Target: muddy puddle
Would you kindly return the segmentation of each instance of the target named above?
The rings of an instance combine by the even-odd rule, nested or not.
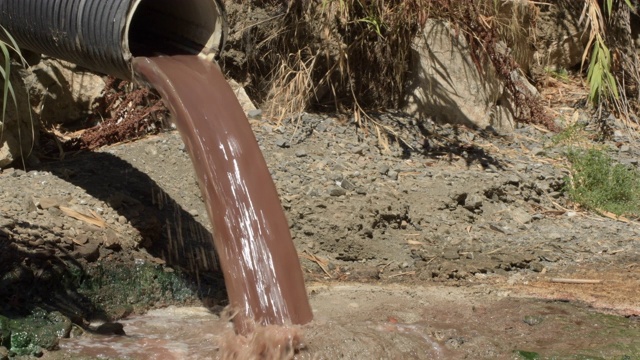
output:
[[[487,286],[461,287],[430,287],[380,286],[361,284],[310,284],[309,289],[315,320],[310,324],[302,327],[304,348],[294,357],[298,359],[496,359],[640,359],[640,320],[604,314],[582,305],[564,301],[539,300],[514,296],[506,291],[492,290]],[[218,315],[204,308],[176,308],[170,307],[121,321],[126,335],[103,335],[86,333],[81,337],[61,340],[59,351],[45,354],[44,359],[84,359],[89,358],[112,359],[227,359],[218,345],[232,334],[232,325]]]

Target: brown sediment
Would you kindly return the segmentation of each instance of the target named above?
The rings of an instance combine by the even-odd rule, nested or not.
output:
[[[272,359],[276,360],[293,359],[296,352],[304,347],[301,331],[298,327],[289,326],[285,327],[276,325],[268,325],[263,327],[257,328],[251,333],[246,336],[233,336],[228,333],[224,334],[218,343],[220,348],[219,352],[223,360],[242,360],[265,359]]]
[[[248,333],[253,322],[266,325],[306,324],[313,317],[307,296],[299,261],[277,193],[264,159],[246,116],[230,87],[216,64],[192,55],[140,57],[133,60],[134,71],[156,88],[174,116],[174,120],[193,162],[214,231],[214,242],[219,255],[230,303],[238,313],[234,319],[237,332]]]

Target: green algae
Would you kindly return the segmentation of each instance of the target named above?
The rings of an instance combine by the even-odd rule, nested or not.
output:
[[[50,312],[40,308],[35,308],[28,316],[11,318],[0,315],[0,345],[8,349],[11,355],[16,356],[21,356],[30,355],[37,356],[41,355],[43,350],[52,350],[56,348],[60,338],[68,337],[72,324],[71,320],[59,312],[56,311]]]
[[[164,306],[171,304],[184,304],[195,303],[198,299],[198,289],[190,283],[182,273],[158,265],[146,263],[140,263],[130,266],[116,266],[101,264],[88,270],[87,275],[77,291],[89,299],[108,319],[115,320],[130,312],[141,313],[153,307]]]
[[[96,319],[113,320],[125,317],[131,313],[142,313],[151,308],[161,306],[195,304],[199,298],[198,290],[183,273],[155,264],[138,262],[134,264],[112,263],[97,263],[83,269],[78,266],[69,266],[64,270],[52,268],[46,282],[38,283],[29,282],[29,286],[13,286],[14,293],[31,301],[9,306],[6,301],[0,311],[0,345],[8,349],[11,356],[40,356],[44,350],[52,350],[56,348],[60,338],[68,337],[74,325],[70,317],[79,323],[86,319]],[[19,281],[11,277],[11,284],[18,285]],[[21,293],[16,292],[19,288],[23,289]]]
[[[548,315],[545,321],[562,330],[558,337],[562,337],[565,342],[572,343],[574,339],[581,339],[576,342],[573,349],[569,345],[562,351],[538,348],[514,351],[520,359],[582,360],[599,360],[606,359],[625,360],[640,359],[640,323],[622,316],[599,313],[589,309],[572,308],[568,305],[561,307],[567,311],[560,314]]]

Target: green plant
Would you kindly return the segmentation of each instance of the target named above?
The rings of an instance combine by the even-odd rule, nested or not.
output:
[[[601,8],[597,0],[585,0],[586,3],[581,18],[587,17],[590,28],[589,39],[582,58],[582,64],[583,66],[590,50],[591,52],[587,80],[590,89],[589,94],[589,99],[590,103],[596,105],[600,103],[604,98],[616,102],[619,98],[618,85],[615,78],[612,73],[612,59],[611,52],[607,46],[604,39],[605,31],[605,23]],[[607,16],[611,16],[613,7],[614,0],[605,0],[603,6]],[[630,0],[624,0],[628,7],[633,10],[634,8]]]
[[[592,149],[586,151],[571,150],[567,155],[572,165],[571,178],[568,182],[568,193],[573,201],[595,211],[604,211],[619,215],[640,216],[640,172],[613,161],[611,157],[602,150]]]
[[[545,73],[554,78],[563,81],[567,81],[570,79],[569,74],[567,70],[563,68],[559,69],[554,69],[546,67],[545,69]]]
[[[10,79],[12,62],[12,55],[16,55],[18,59],[19,64],[24,67],[28,65],[26,60],[23,56],[15,40],[8,31],[0,25],[0,50],[2,54],[3,64],[0,64],[0,75],[3,81],[2,98],[2,112],[0,118],[0,140],[3,140],[5,122],[9,100],[14,107],[18,110],[18,103],[14,89]],[[28,114],[31,126],[31,139],[35,138],[35,128],[31,112],[29,110]],[[20,123],[17,128],[19,141],[23,140]],[[26,154],[21,154],[22,161],[24,159]],[[29,95],[27,91],[27,100]],[[22,143],[20,147],[22,152]],[[18,111],[15,113],[19,116]]]
[[[560,132],[551,137],[551,142],[555,145],[566,143],[575,143],[583,140],[587,138],[587,136],[585,133],[585,124],[581,123],[575,123],[570,125],[565,128]]]

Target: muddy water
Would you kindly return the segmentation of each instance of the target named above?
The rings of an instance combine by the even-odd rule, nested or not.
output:
[[[157,89],[175,117],[175,122],[193,162],[214,231],[214,242],[219,255],[231,306],[239,313],[234,319],[238,332],[245,333],[253,322],[268,325],[304,324],[312,320],[312,316],[297,255],[276,190],[257,142],[244,112],[216,64],[191,55],[178,56],[142,57],[133,60],[134,69],[144,80]]]
[[[522,298],[493,287],[385,286],[346,284],[309,284],[315,317],[312,323],[302,326],[305,347],[292,357],[296,360],[319,359],[509,359],[640,359],[640,321],[623,317],[601,314],[588,307],[570,303]],[[221,346],[231,337],[237,339],[228,322],[203,308],[166,308],[121,321],[127,336],[86,334],[78,338],[60,340],[60,350],[45,354],[44,360],[81,359],[89,358],[150,360],[155,359],[265,359],[269,357],[230,356]],[[253,336],[248,341],[252,343],[262,341],[265,337]],[[273,343],[272,337],[266,337],[267,342]],[[270,357],[277,359],[291,357]]]

